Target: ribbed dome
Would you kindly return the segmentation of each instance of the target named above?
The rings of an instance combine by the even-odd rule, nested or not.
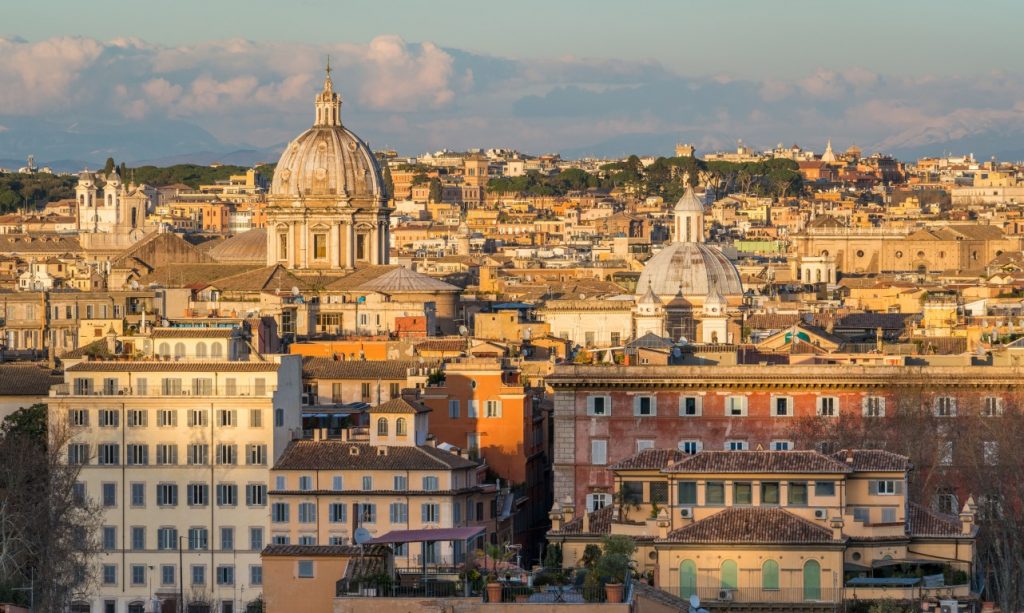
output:
[[[688,185],[683,194],[674,207],[674,212],[695,212],[704,213],[704,204],[696,195],[692,187]]]
[[[680,292],[688,300],[702,302],[713,286],[725,296],[742,294],[742,283],[738,272],[735,267],[717,248],[702,243],[686,242],[677,242],[668,246],[647,262],[638,281],[637,290],[643,292],[649,286],[657,296],[664,298],[671,298]]]
[[[276,166],[269,196],[273,200],[297,200],[301,198],[328,198],[333,204],[346,201],[353,207],[381,206],[386,200],[384,184],[378,163],[368,145],[341,124],[341,99],[333,89],[328,71],[323,90],[316,98],[316,118],[313,127],[301,134],[287,146]]]

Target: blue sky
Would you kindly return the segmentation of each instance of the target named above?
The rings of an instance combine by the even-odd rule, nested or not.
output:
[[[1024,3],[1005,1],[978,3],[910,0],[861,0],[852,4],[816,0],[756,1],[752,0],[623,2],[580,0],[502,2],[315,0],[89,0],[33,0],[5,5],[0,34],[0,122],[0,159],[17,158],[47,142],[46,156],[119,154],[129,159],[186,153],[190,150],[280,146],[309,123],[311,100],[321,81],[323,57],[335,56],[336,82],[345,97],[345,122],[376,146],[392,146],[410,154],[441,147],[508,146],[532,152],[565,151],[577,154],[668,153],[676,140],[692,141],[702,150],[731,146],[737,138],[761,147],[792,141],[820,150],[825,140],[895,151],[972,147],[981,155],[1014,149],[1008,135],[1024,134],[1024,92],[1018,26],[1024,19]]]

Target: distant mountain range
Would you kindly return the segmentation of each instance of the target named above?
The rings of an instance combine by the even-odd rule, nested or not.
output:
[[[134,122],[120,120],[79,122],[69,119],[63,123],[32,118],[0,116],[0,167],[14,169],[24,166],[27,155],[32,153],[38,166],[49,166],[56,172],[74,172],[82,169],[102,167],[108,156],[132,166],[150,165],[167,166],[184,163],[208,165],[215,162],[246,166],[262,162],[276,162],[286,143],[260,148],[224,144],[204,129],[186,121],[167,119]],[[893,135],[873,145],[862,147],[865,154],[881,151],[908,160],[926,156],[973,153],[977,159],[1024,160],[1024,127],[999,127],[985,126],[972,132],[961,125],[951,129],[928,127]],[[631,154],[671,156],[679,135],[660,133],[629,133],[583,146],[563,148],[560,152],[566,159],[591,156],[615,158]],[[733,136],[709,132],[705,134],[687,134],[688,140],[731,143]],[[759,149],[768,144],[749,143]]]

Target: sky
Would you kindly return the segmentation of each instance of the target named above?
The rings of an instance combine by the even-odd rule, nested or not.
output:
[[[732,147],[738,138],[758,147],[795,142],[819,151],[830,137],[836,145],[897,150],[979,147],[978,153],[1012,154],[1024,125],[1024,62],[1017,30],[1024,17],[1024,3],[994,0],[983,4],[930,0],[866,0],[844,4],[814,0],[647,1],[566,0],[521,2],[257,0],[35,0],[6,5],[0,28],[0,159],[21,158],[33,148],[49,159],[93,157],[113,152],[129,159],[253,147],[274,149],[309,125],[326,55],[333,56],[346,124],[376,147],[390,146],[410,155],[433,149],[504,146],[535,153],[557,151],[575,154],[670,153],[673,142],[688,141],[705,150]]]

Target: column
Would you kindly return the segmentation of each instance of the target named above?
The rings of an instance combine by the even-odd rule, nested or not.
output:
[[[336,221],[331,227],[329,248],[330,258],[330,265],[332,269],[338,268],[340,264],[340,252],[341,248],[340,225]]]
[[[346,238],[345,243],[345,268],[352,269],[354,262],[355,237],[354,230],[354,225],[351,219],[345,225]]]
[[[308,236],[308,224],[304,221],[299,226],[300,235],[299,240],[298,267],[299,268],[304,269],[308,268],[309,261],[307,244]]]

